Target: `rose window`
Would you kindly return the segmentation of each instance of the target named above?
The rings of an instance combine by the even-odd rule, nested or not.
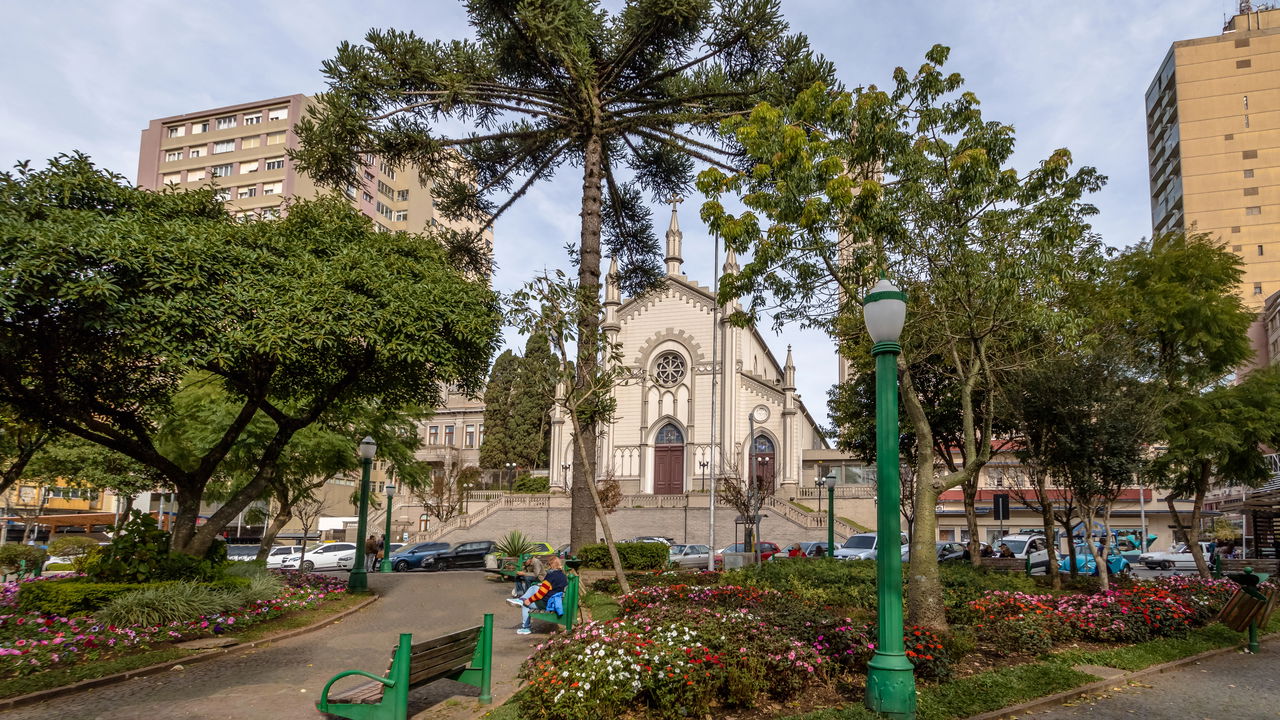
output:
[[[663,386],[672,386],[684,379],[686,372],[686,363],[684,357],[676,352],[665,352],[659,356],[656,362],[654,374],[656,381]]]

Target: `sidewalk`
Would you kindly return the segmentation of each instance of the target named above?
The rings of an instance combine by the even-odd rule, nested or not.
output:
[[[493,706],[478,706],[478,689],[445,680],[417,689],[410,697],[410,715],[433,720],[466,720],[504,702],[517,688],[516,671],[535,645],[546,640],[551,626],[541,624],[532,636],[518,636],[513,632],[519,623],[518,610],[505,602],[511,586],[492,582],[479,570],[429,573],[370,574],[370,585],[381,599],[357,613],[314,632],[189,667],[81,693],[0,714],[1,720],[99,720],[158,720],[170,718],[216,718],[228,720],[316,720],[321,717],[313,706],[328,679],[342,670],[357,669],[383,673],[399,632],[411,632],[424,639],[480,624],[486,611],[495,615]]]
[[[1130,685],[1118,684],[1103,694],[1079,699],[1066,706],[1018,716],[1049,720],[1072,718],[1087,718],[1101,720],[1144,718],[1190,720],[1259,720],[1280,718],[1280,641],[1273,636],[1264,640],[1260,654],[1227,653],[1163,674],[1144,677]]]

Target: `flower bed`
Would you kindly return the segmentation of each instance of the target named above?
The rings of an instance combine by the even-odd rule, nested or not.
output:
[[[23,675],[147,648],[158,643],[173,642],[217,634],[274,618],[289,612],[313,608],[331,594],[345,591],[345,582],[326,575],[299,573],[282,573],[287,588],[277,598],[252,604],[227,613],[193,618],[185,622],[153,627],[114,627],[97,622],[91,617],[62,617],[37,613],[0,614],[0,674]],[[11,608],[16,602],[18,583],[7,583],[0,593],[0,605]],[[39,582],[34,579],[22,582]]]

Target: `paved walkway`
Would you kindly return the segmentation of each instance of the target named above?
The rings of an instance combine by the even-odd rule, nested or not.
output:
[[[229,656],[191,665],[186,669],[131,680],[0,714],[1,720],[116,720],[184,718],[239,720],[319,720],[314,704],[327,679],[346,669],[361,669],[380,674],[384,670],[399,632],[409,631],[426,638],[480,624],[484,612],[495,613],[494,671],[492,689],[495,708],[517,689],[515,674],[522,660],[553,631],[551,625],[535,623],[535,634],[518,637],[519,610],[504,602],[512,586],[491,581],[479,570],[430,573],[370,574],[370,586],[380,594],[380,600],[341,621],[303,635]],[[410,717],[455,720],[475,717],[483,711],[476,701],[478,689],[445,679],[416,690],[410,697]]]
[[[1217,656],[1167,673],[1140,678],[1130,685],[1118,684],[1102,695],[1074,701],[1072,705],[1020,716],[1041,719],[1089,718],[1095,720],[1146,718],[1180,720],[1259,720],[1280,718],[1280,638],[1273,637],[1264,640],[1259,655],[1251,655],[1234,652]]]

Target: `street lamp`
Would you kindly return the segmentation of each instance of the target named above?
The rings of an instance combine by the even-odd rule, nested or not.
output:
[[[896,550],[900,545],[900,514],[899,441],[897,359],[901,351],[899,340],[906,316],[906,295],[883,276],[863,301],[864,320],[873,344],[876,380],[877,546],[878,643],[868,667],[865,703],[870,710],[893,718],[914,719],[916,710],[916,693],[912,665],[905,655],[903,636],[901,553]]]
[[[699,466],[702,472],[703,478],[702,489],[705,493],[706,487],[707,473],[709,466],[709,462],[704,460],[699,462]]]
[[[825,486],[828,496],[828,510],[826,522],[827,526],[827,556],[831,558],[835,547],[834,536],[834,496],[836,481],[834,477],[829,479],[820,478],[815,482],[819,490],[819,511],[821,514],[821,498],[822,490]]]
[[[389,573],[393,572],[392,562],[390,558],[390,551],[392,527],[392,505],[395,492],[395,485],[389,481],[385,486],[386,496],[386,515],[385,532],[383,538],[384,548],[380,571],[383,573]]]
[[[371,466],[377,449],[376,442],[368,435],[358,445],[358,454],[361,459],[362,475],[359,497],[357,532],[354,565],[351,571],[348,586],[348,592],[368,592],[365,552]]]
[[[512,490],[516,465],[514,462],[508,462],[504,464],[507,470],[508,480],[508,485],[507,489],[508,491]]]

